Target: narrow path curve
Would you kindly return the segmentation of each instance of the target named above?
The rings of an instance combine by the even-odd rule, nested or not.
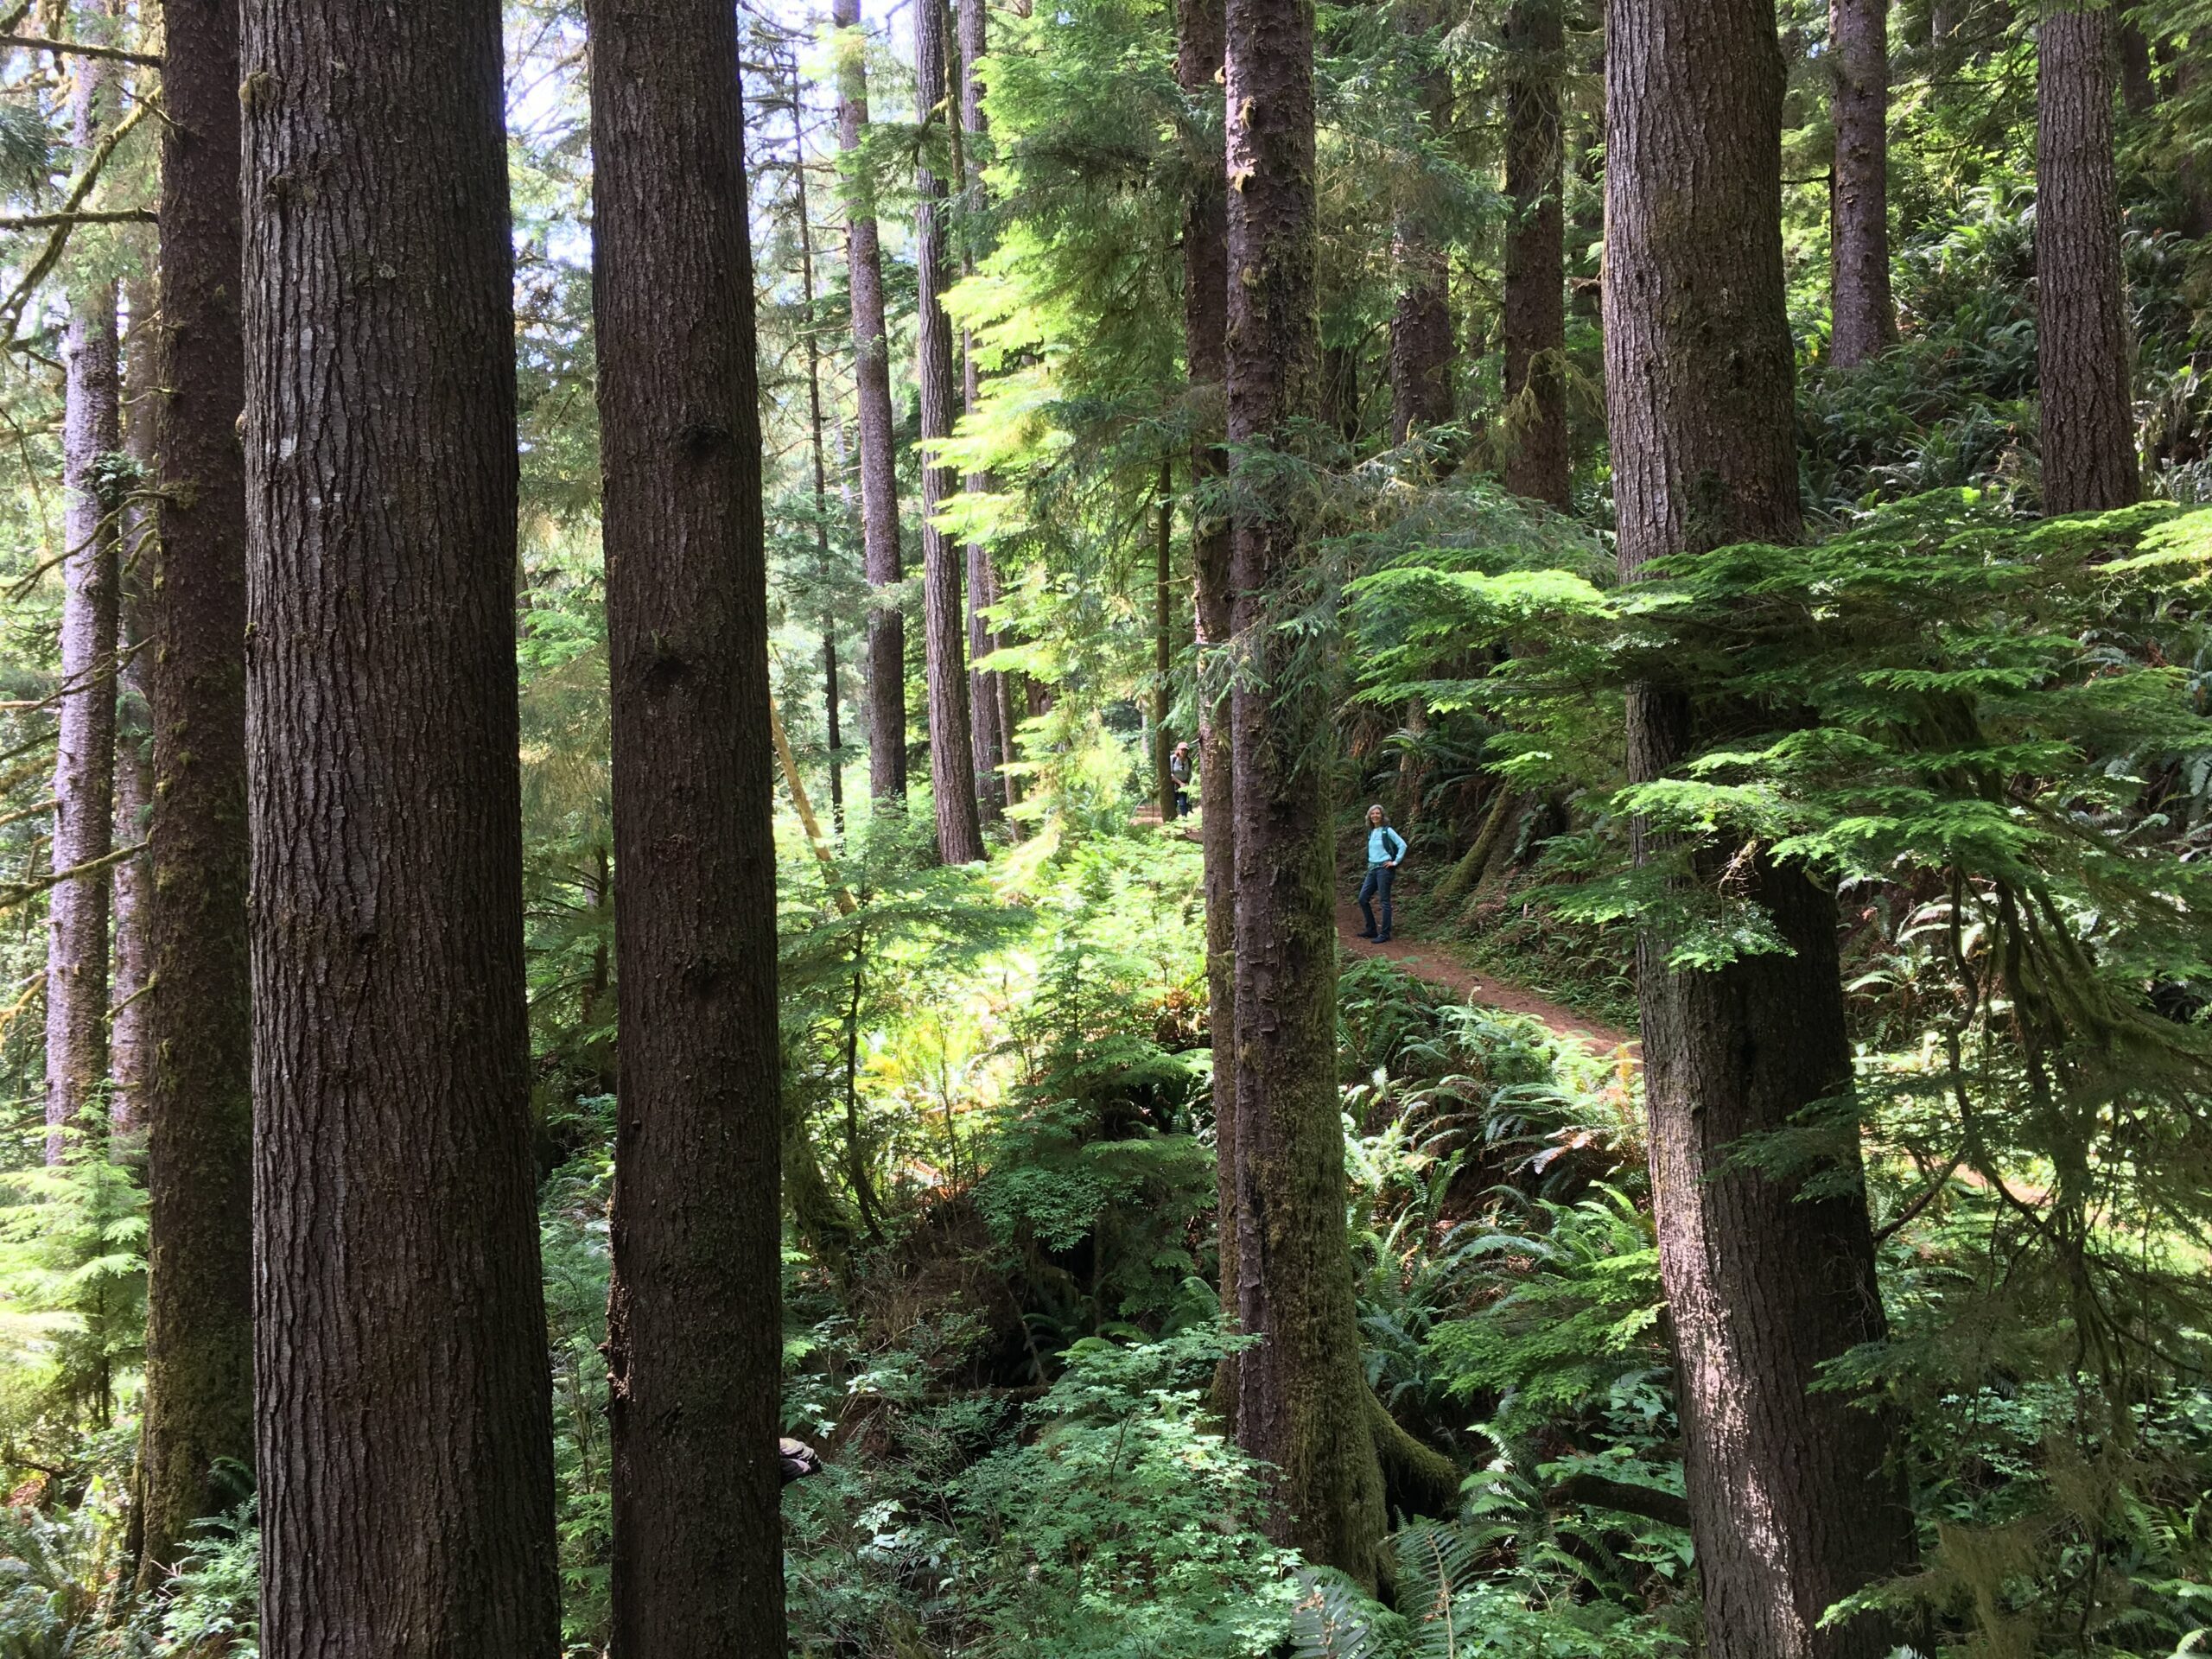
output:
[[[1624,1033],[1574,1012],[1527,988],[1471,969],[1440,947],[1428,942],[1395,938],[1382,944],[1360,938],[1363,919],[1355,902],[1340,900],[1335,915],[1343,950],[1358,957],[1387,958],[1413,976],[1467,997],[1471,1001],[1538,1020],[1558,1036],[1576,1038],[1594,1053],[1611,1056],[1625,1051],[1630,1062],[1641,1065],[1640,1044]]]

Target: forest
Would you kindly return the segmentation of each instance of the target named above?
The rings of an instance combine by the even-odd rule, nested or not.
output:
[[[2212,1641],[2212,0],[0,0],[0,1659],[2183,1659]]]

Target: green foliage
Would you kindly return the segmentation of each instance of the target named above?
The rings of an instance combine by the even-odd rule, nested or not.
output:
[[[1282,1638],[1290,1599],[1286,1558],[1258,1534],[1262,1491],[1255,1468],[1206,1423],[1203,1389],[1224,1344],[1210,1332],[1198,1331],[1134,1346],[1088,1338],[1067,1351],[1064,1376],[1031,1414],[1035,1439],[985,1459],[960,1481],[958,1503],[971,1551],[965,1575],[982,1624],[978,1650],[986,1654],[1054,1654],[1077,1659],[1144,1659],[1168,1652],[1192,1659],[1256,1659]]]

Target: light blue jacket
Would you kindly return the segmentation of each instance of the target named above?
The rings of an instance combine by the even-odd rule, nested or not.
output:
[[[1402,859],[1407,850],[1407,844],[1395,830],[1387,825],[1371,827],[1369,842],[1368,860],[1370,866],[1392,862]]]

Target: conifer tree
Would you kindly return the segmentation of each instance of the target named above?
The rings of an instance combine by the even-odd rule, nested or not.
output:
[[[188,1541],[192,1523],[236,1502],[238,1478],[254,1461],[253,1372],[251,1019],[247,931],[246,533],[245,461],[236,435],[245,397],[238,274],[241,261],[238,0],[165,0],[158,397],[146,412],[157,423],[162,490],[149,653],[157,804],[150,833],[152,986],[146,998],[146,1041],[153,1058],[148,1100],[149,1273],[145,1400],[141,1456],[141,1590],[152,1591]]]
[[[874,188],[874,170],[865,148],[868,111],[860,0],[833,0],[833,22],[841,35],[838,111],[840,147],[849,169],[846,180],[848,281],[852,315],[866,576],[872,592],[867,639],[867,687],[871,798],[877,802],[904,802],[907,786],[905,628],[896,594],[903,578],[882,271]]]
[[[2132,397],[2132,346],[2120,247],[2120,214],[2113,145],[2116,63],[2113,9],[2101,0],[2053,0],[2039,21],[2036,236],[2043,482],[2045,508],[2053,514],[2120,507],[2134,501],[2140,492]]]
[[[1566,405],[1565,223],[1562,195],[1564,143],[1560,86],[1566,48],[1560,0],[1513,0],[1503,28],[1508,79],[1505,186],[1512,215],[1506,236],[1503,320],[1507,486],[1516,493],[1564,510],[1569,505],[1570,461]]]
[[[120,503],[112,464],[121,447],[118,284],[111,275],[83,279],[72,294],[64,349],[64,483],[67,494],[61,565],[64,594],[60,633],[52,864],[58,877],[50,893],[46,979],[46,1157],[50,1165],[62,1160],[67,1132],[105,1082],[108,1062],[110,874],[105,863],[112,848]],[[71,104],[73,146],[89,155],[114,108],[114,61],[87,55],[76,60]],[[82,39],[98,41],[106,35],[109,17],[105,5],[83,7],[77,25]]]
[[[1821,1365],[1885,1333],[1854,1118],[1821,1190],[1741,1159],[1749,1137],[1780,1130],[1852,1088],[1833,892],[1809,871],[1756,852],[1727,872],[1700,867],[1689,878],[1708,887],[1726,880],[1759,906],[1788,954],[1755,954],[1714,970],[1677,965],[1669,935],[1648,925],[1639,943],[1639,988],[1660,1260],[1675,1344],[1690,1516],[1714,1659],[1882,1659],[1894,1644],[1883,1620],[1869,1615],[1822,1628],[1827,1609],[1903,1563],[1913,1529],[1882,1414],[1816,1388]],[[1772,0],[1611,0],[1608,17],[1606,379],[1620,519],[1620,576],[1634,582],[1654,560],[1734,540],[1791,541],[1801,529],[1780,213],[1783,73]],[[1633,690],[1627,715],[1631,780],[1666,779],[1719,734],[1718,720],[1662,683]],[[1665,856],[1639,832],[1639,857]]]
[[[596,314],[612,690],[620,1072],[607,1346],[613,1473],[613,1659],[779,1659],[785,1649],[776,1445],[781,1358],[779,1176],[781,1134],[766,560],[753,302],[735,12],[717,0],[590,0]]]
[[[966,653],[962,553],[936,521],[943,506],[959,488],[957,471],[925,452],[922,467],[925,630],[931,768],[939,858],[950,865],[980,861],[984,856],[975,770]],[[953,276],[947,235],[950,195],[946,181],[925,161],[918,170],[917,251],[918,260],[917,377],[919,387],[920,435],[925,447],[951,435],[957,401],[951,329],[941,300]],[[947,75],[950,59],[943,0],[923,0],[915,9],[918,102],[924,128],[940,130],[960,118]]]
[[[242,10],[248,556],[248,710],[255,1040],[257,1456],[263,1548],[261,1650],[274,1659],[553,1659],[559,1639],[549,1368],[531,1152],[523,924],[515,601],[518,469],[511,223],[503,116],[501,8],[490,0],[397,8],[377,0],[246,0]]]
[[[1276,1470],[1274,1528],[1285,1541],[1370,1586],[1376,1582],[1384,1516],[1381,1475],[1370,1427],[1345,1224],[1343,1136],[1335,1076],[1336,981],[1329,700],[1321,665],[1282,623],[1311,557],[1294,472],[1298,423],[1318,406],[1313,12],[1310,0],[1228,0],[1224,38],[1227,168],[1225,379],[1231,449],[1281,451],[1292,465],[1259,463],[1243,489],[1230,540],[1235,629],[1249,665],[1231,692],[1236,857],[1235,1285],[1228,1300],[1242,1329],[1262,1340],[1239,1358],[1236,1421],[1238,1443]]]
[[[1852,367],[1888,347],[1897,338],[1897,318],[1891,289],[1888,222],[1889,79],[1887,21],[1890,0],[1830,0],[1829,54],[1833,60],[1834,154],[1831,180],[1832,307],[1831,359],[1839,366]]]

